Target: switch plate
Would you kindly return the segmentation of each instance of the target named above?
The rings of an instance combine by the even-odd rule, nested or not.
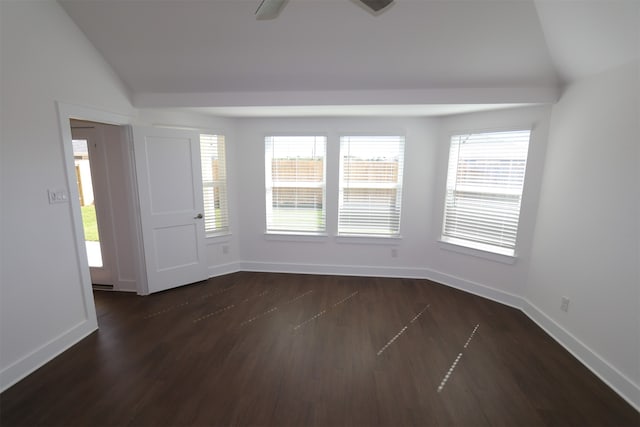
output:
[[[48,192],[48,199],[50,204],[67,203],[69,198],[67,191],[63,189],[49,189]]]
[[[570,300],[566,297],[562,297],[561,302],[561,310],[565,312],[568,312]]]

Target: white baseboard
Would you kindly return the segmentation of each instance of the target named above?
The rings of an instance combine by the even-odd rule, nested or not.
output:
[[[219,276],[233,273],[241,271],[241,262],[234,262],[232,263],[225,264],[214,266],[209,266],[208,269],[209,277],[211,278]]]
[[[610,364],[598,354],[565,329],[532,303],[525,299],[522,299],[523,306],[521,310],[533,321],[591,371],[619,395],[637,410],[640,411],[640,386],[634,382]]]
[[[4,391],[42,366],[93,332],[98,329],[96,324],[87,319],[71,328],[25,356],[0,371],[0,392]]]
[[[320,274],[353,276],[427,279],[439,283],[477,295],[516,308],[521,309],[521,297],[471,281],[430,269],[420,268],[396,267],[362,266],[329,265],[317,264],[295,264],[252,262],[241,262],[241,270],[248,271],[293,273],[308,274]]]

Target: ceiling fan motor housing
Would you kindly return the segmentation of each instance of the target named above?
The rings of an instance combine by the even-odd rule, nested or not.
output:
[[[264,20],[275,19],[288,0],[262,0],[255,13],[257,19]],[[361,3],[365,5],[373,11],[378,12],[390,5],[394,0],[360,0]]]

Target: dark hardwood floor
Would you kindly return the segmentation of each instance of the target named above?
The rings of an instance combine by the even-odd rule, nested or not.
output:
[[[23,425],[142,426],[175,425],[369,426],[434,425],[482,426],[640,426],[640,415],[518,310],[424,280],[256,273],[238,273],[146,297],[95,291],[100,330],[0,395],[0,425],[5,426]]]

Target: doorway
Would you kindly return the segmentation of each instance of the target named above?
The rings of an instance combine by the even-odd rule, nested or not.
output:
[[[98,328],[95,303],[93,296],[92,282],[88,263],[76,177],[71,128],[71,120],[78,119],[108,124],[119,133],[122,160],[119,174],[123,183],[122,187],[128,194],[125,198],[124,206],[120,208],[121,214],[126,217],[127,225],[122,232],[128,234],[128,239],[122,243],[128,246],[121,256],[129,261],[130,269],[118,267],[119,273],[113,276],[117,280],[113,290],[146,293],[146,279],[141,261],[144,255],[141,251],[140,234],[137,220],[138,216],[134,201],[137,197],[137,191],[132,175],[132,162],[129,152],[129,141],[131,116],[109,112],[104,110],[56,101],[61,144],[64,155],[66,186],[69,192],[69,207],[72,220],[75,245],[74,253],[80,280],[79,292],[82,299],[86,318],[85,329],[88,333]],[[102,242],[104,232],[99,236]],[[115,265],[120,264],[117,257]]]
[[[128,126],[71,118],[67,118],[65,126],[68,132],[64,144],[75,229],[78,260],[89,289],[95,289],[143,293],[138,286],[140,282],[139,255],[135,186],[132,167],[131,146]]]
[[[96,287],[113,289],[114,283],[111,266],[111,261],[116,258],[113,253],[113,246],[110,238],[113,234],[112,226],[113,222],[110,213],[111,198],[110,193],[108,172],[106,162],[105,142],[101,124],[75,120],[70,120],[75,175],[77,184],[78,197],[80,205],[85,244],[92,285]]]

